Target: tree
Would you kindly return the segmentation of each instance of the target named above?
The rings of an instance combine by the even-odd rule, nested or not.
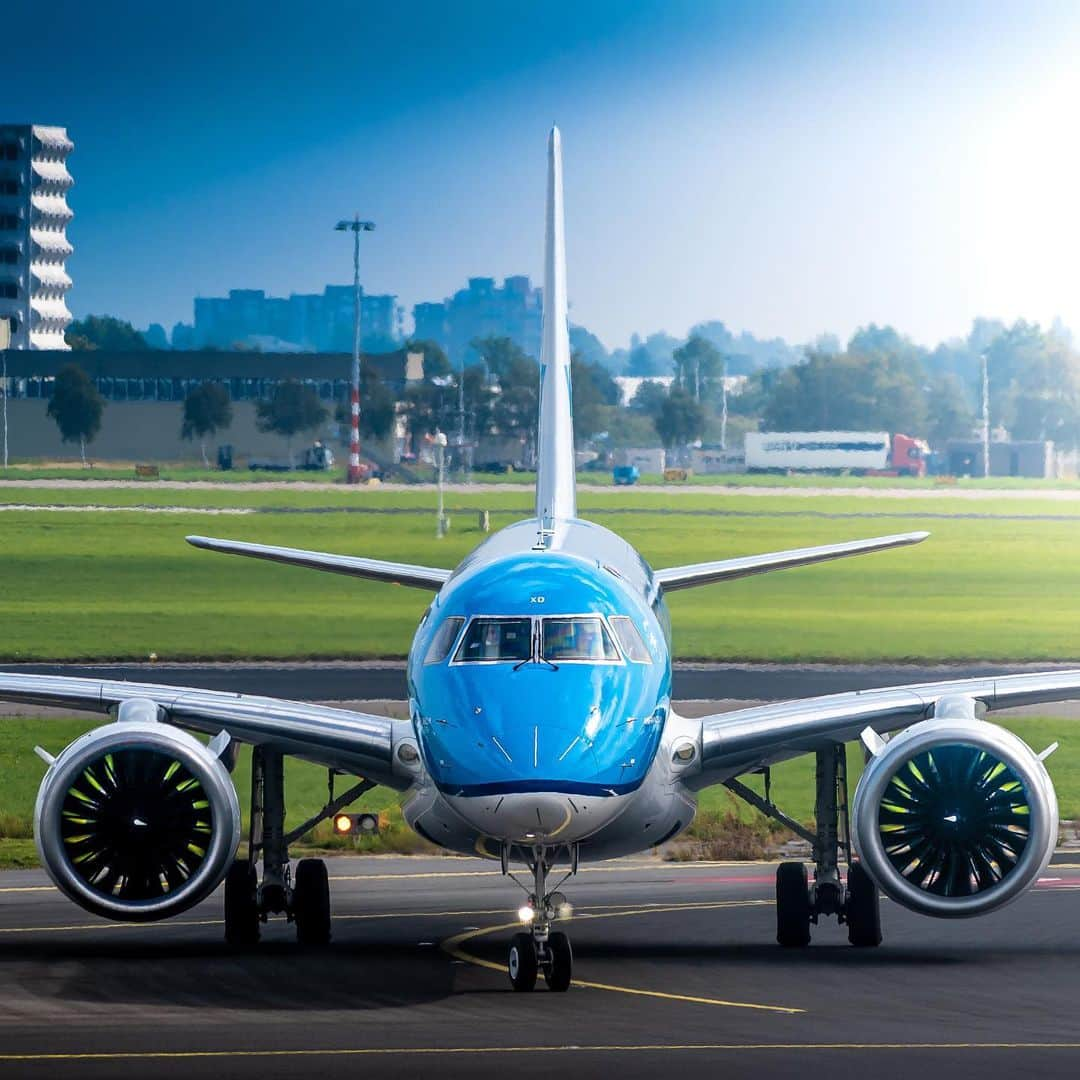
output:
[[[226,388],[220,383],[204,382],[187,395],[183,405],[183,420],[180,437],[190,441],[198,436],[204,467],[210,468],[206,450],[206,437],[230,426],[233,418],[231,402]]]
[[[451,365],[446,353],[438,343],[430,340],[410,339],[405,346],[407,351],[419,351],[423,353],[423,375],[425,380],[429,380],[449,374],[451,370]]]
[[[92,442],[100,428],[105,402],[83,369],[74,363],[69,363],[60,370],[56,378],[52,397],[48,406],[47,415],[56,421],[63,442],[79,441],[82,463],[86,464],[86,443]]]
[[[1042,354],[1031,357],[1029,363],[1019,371],[1011,396],[1011,433],[1015,439],[1052,440],[1059,448],[1074,449],[1080,442],[1080,372],[1076,355],[1057,338],[1044,334]]]
[[[696,401],[701,401],[714,381],[722,376],[723,358],[719,350],[711,342],[700,336],[694,334],[685,344],[674,350],[673,357],[673,365],[679,386],[691,393]]]
[[[494,402],[493,417],[495,425],[502,433],[519,437],[523,442],[526,465],[532,465],[535,455],[538,421],[539,391],[539,377],[538,364],[514,345],[518,355],[509,358],[499,378],[499,393]]]
[[[659,413],[654,422],[658,434],[664,446],[668,448],[684,446],[701,437],[705,424],[705,416],[703,406],[689,392],[681,387],[675,386],[662,404]]]
[[[393,394],[377,371],[366,358],[362,358],[360,376],[360,406],[359,427],[361,438],[379,441],[384,439],[392,432],[396,410],[396,404]],[[342,400],[335,410],[335,419],[338,424],[348,427],[351,423],[351,404]]]
[[[641,381],[628,407],[633,411],[654,419],[659,416],[663,403],[668,398],[668,388],[664,383],[653,380]]]
[[[257,403],[257,426],[260,431],[274,433],[285,437],[287,441],[290,465],[292,465],[292,438],[299,433],[313,430],[325,421],[329,414],[312,387],[304,383],[290,379],[276,384],[271,398]]]
[[[928,392],[926,437],[932,445],[939,446],[952,438],[970,438],[975,422],[975,418],[961,382],[955,375],[947,374],[937,378],[931,383]]]
[[[580,444],[606,428],[609,408],[618,405],[621,399],[621,390],[605,366],[597,362],[586,362],[575,352],[571,359],[571,377],[575,441]]]
[[[833,356],[811,353],[804,363],[784,370],[774,382],[766,400],[762,417],[765,429],[777,431],[820,430],[880,430],[918,434],[925,425],[926,402],[923,390],[923,372],[918,364],[882,355],[860,356],[849,353]]]
[[[515,379],[521,376],[525,364],[531,364],[535,370],[535,359],[528,356],[517,342],[507,336],[489,336],[475,339],[470,344],[487,367],[488,372],[501,383],[507,375]]]
[[[149,348],[145,339],[130,323],[110,316],[91,316],[72,322],[66,331],[65,339],[72,349],[85,350],[99,349],[109,351],[141,351]]]

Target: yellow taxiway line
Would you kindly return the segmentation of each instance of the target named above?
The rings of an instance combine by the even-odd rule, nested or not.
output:
[[[574,979],[571,984],[577,987],[696,1004],[792,1014],[805,1013],[804,1009],[792,1007],[703,997],[646,989],[635,987]],[[636,916],[692,910],[712,910],[738,907],[771,906],[772,900],[748,900],[668,905],[657,905],[604,912],[590,912],[576,917],[589,920]],[[463,944],[481,937],[521,927],[521,922],[513,922],[461,933],[445,940],[440,947],[449,955],[468,964],[505,974],[505,965],[481,958],[462,948]]]
[[[738,1053],[742,1052],[918,1051],[1079,1050],[1080,1042],[1019,1042],[921,1042],[745,1043],[563,1044],[547,1045],[329,1048],[123,1051],[12,1053],[0,1052],[0,1063],[41,1062],[139,1061],[254,1058],[286,1058],[525,1054],[548,1053],[600,1054],[646,1052],[691,1052]]]

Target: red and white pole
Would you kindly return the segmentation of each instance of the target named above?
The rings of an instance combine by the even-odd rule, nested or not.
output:
[[[351,426],[348,474],[347,478],[349,483],[357,483],[362,479],[359,452],[359,392],[358,379],[354,379],[351,394]]]
[[[360,412],[360,356],[361,334],[361,291],[359,271],[359,240],[361,231],[372,231],[375,227],[373,222],[361,220],[357,212],[352,221],[342,219],[335,227],[337,231],[352,231],[354,235],[354,326],[351,381],[350,410],[350,446],[347,483],[360,483],[365,477],[360,462],[359,418]]]

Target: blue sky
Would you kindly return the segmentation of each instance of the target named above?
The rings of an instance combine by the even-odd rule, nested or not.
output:
[[[800,341],[873,321],[893,323],[925,343],[963,333],[976,314],[1080,322],[1078,125],[1080,10],[1075,4],[686,3],[516,3],[194,2],[176,6],[63,0],[47,5],[59,62],[42,68],[38,47],[7,51],[1,119],[64,124],[73,138],[72,310],[122,315],[140,325],[191,319],[191,298],[247,286],[282,295],[350,279],[348,243],[331,225],[355,209],[378,222],[363,250],[365,288],[397,293],[405,305],[451,294],[469,276],[541,275],[545,133],[554,120],[564,131],[571,315],[616,347],[635,331],[683,333],[695,321],[719,317],[733,328]],[[8,41],[41,39],[37,0],[7,0]]]

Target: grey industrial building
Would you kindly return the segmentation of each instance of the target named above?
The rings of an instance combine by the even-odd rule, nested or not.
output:
[[[182,401],[193,388],[207,380],[227,386],[233,402],[234,421],[228,430],[220,433],[217,440],[232,444],[239,459],[250,455],[271,456],[282,453],[281,439],[257,430],[256,403],[270,396],[276,383],[289,378],[309,382],[332,412],[322,436],[331,440],[338,435],[332,404],[349,400],[351,357],[346,354],[144,351],[119,352],[103,351],[69,352],[13,352],[8,355],[10,448],[16,459],[44,459],[70,457],[73,450],[62,445],[57,427],[45,414],[56,375],[64,365],[75,361],[85,370],[107,402],[101,429],[91,448],[97,460],[171,461],[198,457],[198,445],[180,438]],[[403,350],[363,356],[363,362],[372,368],[399,399],[407,384],[423,376],[423,354]],[[386,456],[394,455],[392,440],[380,450]]]

